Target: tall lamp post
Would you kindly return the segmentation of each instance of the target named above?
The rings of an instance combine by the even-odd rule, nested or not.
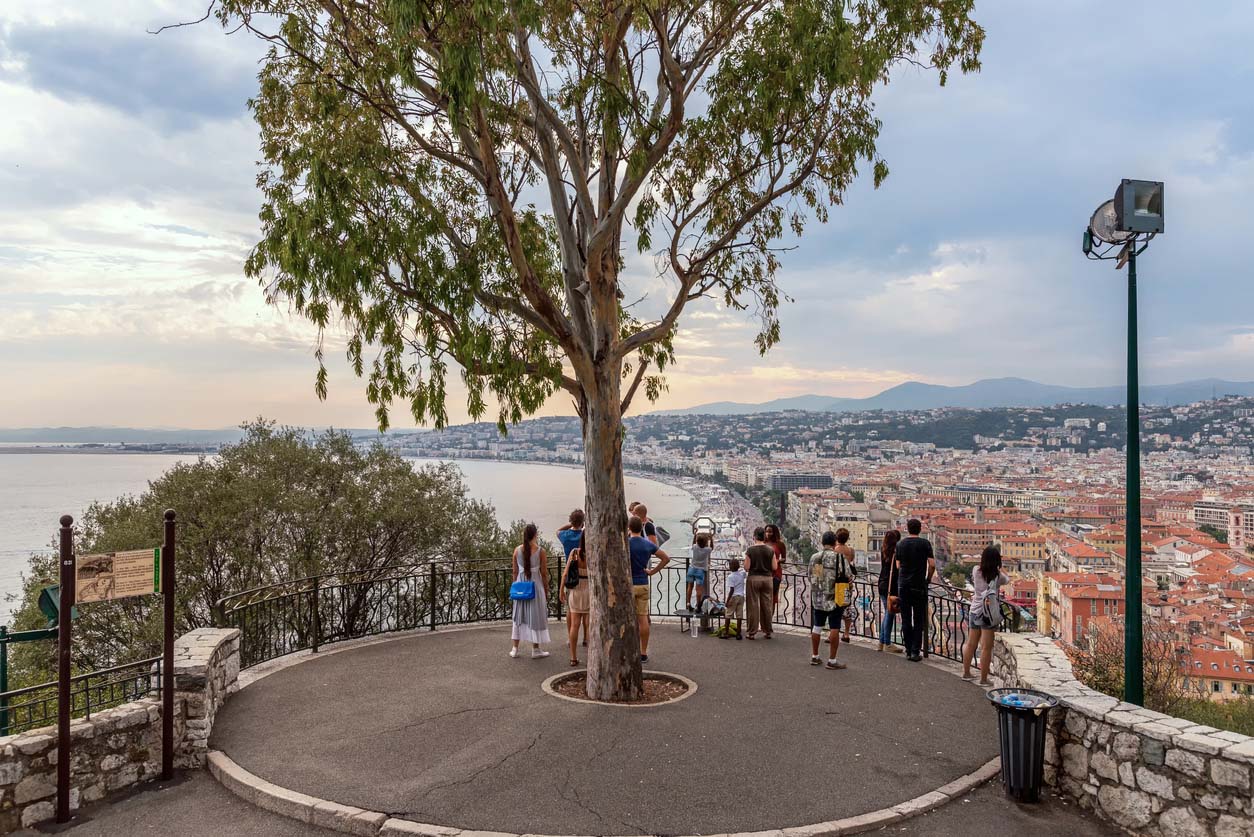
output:
[[[1093,214],[1083,237],[1083,250],[1087,258],[1094,260],[1115,259],[1117,270],[1127,265],[1127,404],[1125,576],[1125,640],[1124,701],[1144,705],[1143,668],[1144,661],[1141,580],[1140,425],[1139,414],[1136,260],[1154,236],[1164,231],[1163,197],[1165,185],[1161,182],[1123,179],[1117,188],[1113,199],[1102,203]]]

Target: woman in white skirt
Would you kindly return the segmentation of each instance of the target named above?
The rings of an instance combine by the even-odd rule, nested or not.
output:
[[[540,647],[551,640],[547,626],[547,569],[545,552],[537,543],[537,528],[535,524],[529,524],[524,528],[523,543],[513,551],[514,581],[535,581],[535,596],[528,600],[513,600],[511,659],[519,657],[519,645],[522,641],[533,643],[532,655],[533,659],[548,657],[549,653]]]

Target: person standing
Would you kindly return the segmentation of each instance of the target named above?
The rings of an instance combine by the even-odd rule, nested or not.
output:
[[[659,544],[658,535],[656,527],[652,520],[648,515],[648,509],[646,505],[642,503],[635,503],[632,514],[640,520],[642,524],[642,534],[657,547]]]
[[[972,575],[974,590],[970,605],[969,620],[969,633],[963,652],[963,679],[973,680],[970,669],[978,645],[980,652],[980,686],[990,686],[988,676],[996,628],[1001,625],[1000,596],[1000,587],[1010,582],[1009,578],[1001,572],[1002,556],[997,546],[989,545],[983,551],[979,568]]]
[[[907,659],[913,662],[921,662],[923,640],[927,615],[927,590],[935,569],[934,553],[931,543],[920,536],[922,525],[920,520],[912,518],[907,523],[908,536],[899,542],[895,551],[895,566],[898,578],[898,593],[901,607],[903,640]]]
[[[649,613],[650,609],[650,577],[661,571],[669,562],[669,556],[643,534],[643,520],[638,516],[633,516],[629,521],[629,531],[631,535],[628,542],[632,576],[634,603],[640,637],[641,663],[647,662],[650,633]],[[652,558],[656,555],[659,560],[658,564],[651,566]]]
[[[525,526],[522,544],[513,552],[514,581],[534,581],[534,596],[529,600],[513,600],[512,635],[512,648],[509,656],[516,659],[519,655],[519,644],[524,641],[533,644],[532,659],[548,657],[550,653],[542,648],[550,639],[547,623],[547,576],[546,553],[537,543],[538,530],[535,524],[530,523]]]
[[[575,547],[569,552],[566,575],[574,574],[576,585],[569,588],[566,578],[562,579],[559,596],[559,600],[567,605],[568,637],[571,667],[579,665],[577,645],[581,625],[586,636],[590,610],[590,585],[582,529]]]
[[[707,590],[707,577],[712,550],[709,534],[702,533],[697,535],[691,553],[686,574],[685,599],[685,611],[693,612],[691,601],[695,588],[696,598],[696,609],[699,611]]]
[[[727,603],[725,609],[726,620],[725,626],[729,626],[731,617],[736,619],[735,639],[739,641],[743,639],[743,624],[746,594],[747,574],[741,567],[740,561],[732,558],[729,562],[730,572],[726,578],[727,592]]]
[[[847,529],[841,528],[835,532],[825,532],[822,537],[822,549],[811,556],[809,563],[813,603],[810,664],[816,666],[822,663],[819,653],[824,628],[828,631],[829,654],[825,667],[830,670],[846,669],[846,665],[838,661],[837,656],[840,640],[840,630],[846,609],[852,596],[852,582],[856,573],[853,563],[854,553],[847,543],[850,534]]]
[[[892,653],[900,653],[902,649],[891,641],[896,623],[896,614],[891,611],[889,605],[890,589],[893,597],[897,596],[894,584],[896,576],[895,567],[895,555],[897,545],[901,538],[901,532],[894,528],[886,532],[882,541],[880,567],[878,579],[878,593],[880,598],[882,618],[880,626],[878,651],[888,651]]]
[[[773,549],[777,562],[772,574],[772,602],[774,610],[778,610],[779,598],[779,592],[782,585],[784,566],[787,559],[787,548],[782,538],[779,527],[774,524],[766,524],[765,529],[765,542]]]
[[[569,559],[572,551],[579,546],[582,536],[585,520],[585,512],[581,509],[575,509],[570,513],[567,524],[561,527],[557,532],[557,537],[564,550],[564,557]]]
[[[567,524],[560,528],[557,532],[557,537],[564,550],[564,558],[568,563],[571,558],[572,551],[582,545],[585,514],[582,509],[575,509],[570,513]],[[588,620],[586,618],[582,620],[583,646],[587,645]],[[587,571],[586,562],[580,571],[586,576]],[[566,601],[563,597],[559,595],[559,601]],[[559,567],[564,577],[565,570]],[[571,620],[568,617],[568,628]],[[571,654],[573,660],[576,654]]]
[[[747,581],[748,639],[754,640],[759,630],[763,630],[767,639],[773,638],[773,575],[779,563],[774,550],[766,541],[766,533],[764,527],[757,527],[754,532],[755,544],[747,549],[745,554],[748,576]]]

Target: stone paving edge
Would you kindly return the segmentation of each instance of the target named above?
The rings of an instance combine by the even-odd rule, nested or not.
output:
[[[270,812],[338,832],[369,837],[531,837],[544,837],[544,835],[468,830],[395,818],[388,815],[322,799],[275,785],[246,770],[221,751],[213,750],[208,755],[208,769],[212,776],[227,789],[245,801]],[[996,757],[979,768],[935,790],[896,805],[858,815],[812,825],[726,835],[696,835],[692,837],[837,837],[865,832],[926,813],[972,791],[1000,773],[1000,758]]]

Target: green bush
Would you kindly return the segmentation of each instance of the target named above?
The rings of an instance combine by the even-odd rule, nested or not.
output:
[[[1242,697],[1224,702],[1211,701],[1201,698],[1188,699],[1179,704],[1172,713],[1177,716],[1201,724],[1246,735],[1254,736],[1254,697]]]
[[[259,420],[246,426],[241,442],[223,447],[218,456],[175,465],[139,495],[91,505],[76,523],[76,550],[79,555],[158,546],[162,541],[164,508],[174,508],[178,514],[176,632],[213,624],[214,604],[223,597],[259,586],[317,574],[419,563],[436,558],[458,566],[494,559],[506,567],[519,533],[502,530],[491,506],[468,498],[461,471],[446,462],[418,467],[382,447],[358,449],[346,433],[328,432],[317,435]],[[75,670],[89,671],[159,654],[162,612],[158,595],[81,605],[73,630]],[[57,564],[53,554],[31,557],[11,628],[21,630],[47,626],[36,604],[41,587],[56,582]],[[55,670],[55,643],[33,642],[10,647],[10,688],[52,680]]]

